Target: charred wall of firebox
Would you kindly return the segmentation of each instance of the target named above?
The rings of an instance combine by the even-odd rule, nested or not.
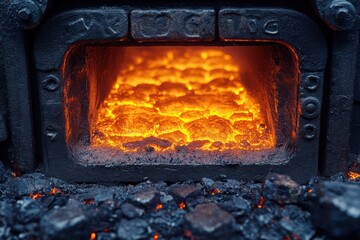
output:
[[[271,44],[258,47],[253,47],[247,48],[248,53],[245,61],[242,61],[243,67],[247,69],[243,78],[246,87],[253,97],[257,98],[262,105],[262,109],[266,113],[268,124],[276,136],[277,148],[286,145],[288,149],[294,151],[293,147],[295,143],[298,124],[298,96],[299,74],[298,63],[293,53],[285,46],[278,44]]]

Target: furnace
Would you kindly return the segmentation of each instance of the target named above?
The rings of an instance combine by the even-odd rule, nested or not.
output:
[[[288,174],[300,181],[320,172],[326,175],[345,168],[348,156],[349,138],[350,120],[353,97],[359,20],[356,1],[330,0],[318,0],[313,4],[296,1],[253,2],[213,1],[166,3],[159,1],[97,1],[91,3],[66,1],[60,2],[30,1],[10,3],[9,18],[16,18],[13,25],[27,30],[27,54],[13,50],[21,44],[18,39],[23,39],[20,30],[3,38],[8,48],[2,48],[6,61],[2,62],[6,84],[7,104],[0,103],[9,107],[4,119],[11,119],[9,131],[0,123],[0,139],[10,139],[15,166],[23,172],[31,171],[38,162],[34,160],[35,147],[48,175],[78,182],[133,182],[148,178],[152,180],[177,181],[224,175],[234,178],[260,179],[270,171]],[[0,22],[7,29],[12,28],[11,21]],[[25,94],[16,94],[20,88]]]
[[[323,35],[315,23],[303,14],[292,10],[279,8],[223,8],[219,10],[209,7],[195,9],[179,8],[126,10],[120,7],[100,9],[85,9],[61,13],[48,21],[39,32],[35,47],[36,64],[41,85],[40,94],[46,135],[44,141],[47,150],[44,154],[51,173],[62,174],[58,169],[76,166],[86,171],[93,168],[95,172],[103,170],[114,172],[120,180],[129,181],[152,176],[158,178],[171,174],[171,179],[195,178],[195,169],[206,174],[247,174],[249,169],[266,172],[270,168],[293,168],[289,165],[308,165],[313,169],[317,169],[318,142],[324,71],[327,53]],[[313,44],[307,45],[299,36],[308,38]],[[47,98],[54,98],[55,93],[58,100],[54,102]],[[75,174],[78,178],[82,170]]]

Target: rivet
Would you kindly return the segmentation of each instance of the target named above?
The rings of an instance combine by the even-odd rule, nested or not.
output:
[[[19,9],[18,16],[23,20],[30,20],[31,16],[31,11],[26,7],[22,8],[20,11]]]
[[[332,24],[335,29],[342,30],[349,30],[353,28],[355,24],[357,16],[357,12],[356,9],[352,3],[346,0],[334,0],[329,4],[328,15],[332,17],[329,20],[330,24]]]
[[[337,10],[336,17],[338,21],[342,21],[346,20],[349,16],[349,12],[348,9],[344,8],[341,8]]]
[[[314,91],[318,89],[320,81],[320,77],[316,75],[310,74],[312,75],[309,75],[305,78],[304,83],[305,83],[304,86],[306,90],[310,91]]]
[[[307,112],[312,114],[313,113],[316,111],[316,105],[314,103],[310,103],[305,106],[307,107],[305,107]]]
[[[56,91],[54,90],[58,89],[59,85],[60,85],[60,81],[57,77],[53,75],[49,75],[46,79],[42,81],[42,84],[43,88],[49,91]]]
[[[306,98],[301,100],[302,111],[301,114],[304,117],[309,119],[316,118],[320,113],[320,104],[319,100],[314,97],[308,97]]]
[[[307,140],[311,140],[314,139],[317,133],[317,127],[315,125],[311,124],[305,124],[305,125],[301,127],[300,133],[303,138]]]
[[[48,137],[50,141],[54,141],[57,135],[57,132],[55,128],[51,127],[47,127],[45,131],[45,135]]]

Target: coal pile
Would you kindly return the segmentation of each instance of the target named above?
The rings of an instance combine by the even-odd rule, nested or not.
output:
[[[312,239],[321,240],[337,238],[342,239],[360,239],[360,180],[349,180],[341,173],[329,179],[315,177],[306,185],[300,185],[285,175],[269,173],[264,182],[260,183],[234,180],[222,176],[217,179],[204,178],[201,182],[188,181],[174,184],[147,181],[134,185],[107,186],[95,184],[72,184],[53,178],[48,178],[38,172],[17,177],[9,171],[2,168],[0,188],[0,239],[24,239],[35,240],[61,239],[94,240],[123,239],[129,240],[150,239],[156,240],[165,239],[179,240],[184,239],[274,239],[289,240]]]

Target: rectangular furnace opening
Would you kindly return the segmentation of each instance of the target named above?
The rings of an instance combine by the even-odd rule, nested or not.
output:
[[[294,149],[297,128],[298,108],[297,104],[298,74],[296,58],[288,48],[278,44],[267,45],[218,47],[212,46],[79,46],[69,51],[64,66],[65,117],[68,146],[83,164],[241,164],[255,164],[264,163],[277,164],[288,160]]]

